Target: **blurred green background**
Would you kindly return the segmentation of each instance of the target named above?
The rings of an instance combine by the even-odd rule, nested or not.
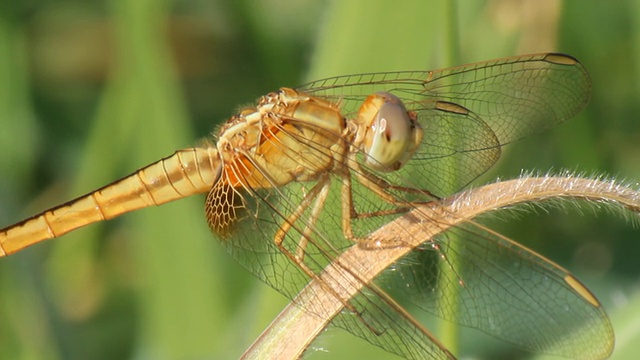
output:
[[[500,0],[465,2],[440,1],[202,0],[150,0],[60,1],[3,1],[0,5],[0,226],[8,225],[112,181],[162,157],[205,138],[239,107],[280,86],[293,86],[313,78],[357,72],[435,68],[531,52],[560,51],[579,57],[593,76],[593,97],[585,112],[552,130],[510,146],[500,164],[482,179],[513,178],[523,170],[543,172],[569,169],[590,175],[605,174],[636,183],[640,176],[640,3],[635,1],[601,2],[596,1]],[[131,214],[105,224],[95,225],[0,260],[0,359],[194,359],[237,358],[288,301],[253,277],[226,256],[206,227],[200,196]],[[627,359],[640,352],[639,314],[640,234],[629,224],[604,212],[554,212],[522,215],[496,228],[575,272],[605,304],[613,320],[618,342],[614,358]],[[341,330],[333,329],[324,334],[307,356],[315,359],[364,357],[395,358]],[[501,342],[480,341],[473,335],[460,339],[462,355],[496,359],[523,357]]]

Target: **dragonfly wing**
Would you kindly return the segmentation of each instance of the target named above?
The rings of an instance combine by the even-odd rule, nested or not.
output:
[[[590,78],[585,68],[575,58],[560,54],[541,54],[508,58],[464,66],[433,72],[424,84],[423,95],[428,98],[454,102],[472,111],[482,118],[494,131],[501,145],[550,128],[574,116],[584,108],[588,101],[591,89]]]
[[[483,118],[463,107],[453,103],[439,101],[427,103],[419,113],[419,117],[423,119],[424,135],[420,146],[409,162],[401,169],[394,174],[377,174],[384,178],[395,177],[403,177],[404,179],[386,180],[398,184],[425,189],[431,193],[442,197],[464,187],[474,180],[497,162],[501,154],[500,142],[492,128],[485,122]]]
[[[300,90],[314,96],[322,97],[341,105],[347,117],[356,117],[360,105],[369,94],[382,91],[390,92],[402,99],[408,110],[415,112],[425,134],[423,142],[413,160],[423,166],[432,168],[435,175],[427,184],[429,190],[439,195],[448,194],[459,189],[491,167],[499,157],[499,151],[491,149],[544,130],[563,122],[578,113],[587,103],[591,88],[590,78],[585,68],[575,58],[560,54],[534,54],[500,59],[439,70],[379,73],[340,76],[312,82],[302,86]],[[451,155],[453,161],[442,160]]]
[[[380,91],[390,92],[402,99],[409,110],[419,111],[425,102],[446,101],[458,104],[477,114],[485,120],[498,136],[501,145],[541,131],[571,118],[585,106],[590,96],[591,84],[588,72],[578,60],[568,55],[552,53],[543,53],[504,58],[431,71],[409,71],[373,73],[339,76],[315,81],[302,85],[298,89],[308,94],[321,97],[342,105],[345,113],[353,115],[367,96]]]
[[[484,227],[470,223],[449,230],[432,243],[425,243],[425,247],[410,253],[394,267],[394,271],[383,274],[381,279],[390,292],[407,298],[417,306],[437,316],[484,332],[529,350],[560,355],[573,358],[605,359],[613,350],[614,336],[610,322],[601,305],[589,291],[564,269],[526,248]],[[442,296],[443,291],[453,296]]]
[[[291,184],[281,188],[256,191],[249,196],[244,195],[244,212],[247,216],[240,216],[237,227],[243,229],[232,233],[221,243],[233,257],[256,276],[292,300],[311,279],[299,265],[289,259],[274,242],[274,235],[304,200],[304,194],[309,190],[298,184]],[[343,310],[330,322],[390,352],[408,359],[450,359],[454,358],[433,336],[430,332],[412,318],[383,292],[366,284],[362,291],[351,299],[334,299],[345,303]],[[325,209],[310,231],[306,229],[311,210],[307,210],[299,221],[292,222],[292,226],[283,238],[282,246],[292,253],[297,253],[304,241],[303,264],[317,276],[348,247],[353,246],[352,242],[345,239],[342,233],[339,214],[339,191],[333,190],[326,201]],[[322,304],[311,303],[304,310],[317,314],[325,314]],[[348,286],[349,280],[334,278],[328,281],[342,291],[339,286]]]

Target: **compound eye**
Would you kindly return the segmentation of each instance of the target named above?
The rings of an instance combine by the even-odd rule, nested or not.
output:
[[[402,167],[412,156],[422,137],[422,132],[415,120],[411,118],[400,99],[389,93],[378,93],[370,96],[367,100],[373,106],[378,105],[378,110],[367,128],[364,143],[364,149],[366,156],[365,163],[373,169],[381,171],[394,171]]]

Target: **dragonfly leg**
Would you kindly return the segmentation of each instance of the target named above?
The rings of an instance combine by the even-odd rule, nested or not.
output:
[[[307,222],[303,231],[298,247],[298,257],[303,259],[304,255],[304,251],[309,239],[313,232],[329,193],[330,184],[330,180],[328,178],[325,185],[324,183],[316,197]]]
[[[327,196],[330,183],[329,179],[323,176],[311,189],[303,198],[301,202],[297,207],[294,212],[289,215],[276,233],[274,239],[276,245],[283,250],[287,248],[283,245],[285,238],[294,225],[300,218],[307,209],[311,206],[316,198],[316,203],[314,208],[319,207],[321,208]],[[304,263],[304,252],[308,241],[308,237],[313,230],[313,223],[308,223],[302,231],[301,239],[297,246],[295,253],[296,260]],[[312,219],[314,218],[313,214],[316,213],[315,217],[316,221],[320,211],[314,209],[312,212]],[[317,204],[319,200],[321,203]]]
[[[319,180],[303,198],[301,202],[292,214],[290,214],[277,232],[274,238],[275,243],[281,251],[285,253],[291,259],[304,268],[306,272],[310,275],[314,273],[305,262],[306,249],[309,242],[314,236],[323,236],[316,231],[315,226],[320,216],[329,193],[331,182],[331,177],[327,175],[321,177]],[[284,244],[287,235],[296,225],[307,209],[310,211],[309,217],[301,231],[299,227],[295,229],[302,234],[297,244],[295,251],[289,250]],[[339,251],[334,248],[325,248],[330,245],[330,241],[326,241],[322,243],[326,246],[321,249],[318,244],[318,251],[330,251],[334,253]]]
[[[305,252],[308,242],[315,230],[314,228],[328,195],[331,182],[329,175],[321,178],[318,182],[304,197],[301,203],[292,214],[288,216],[283,224],[276,234],[274,241],[279,250],[293,262],[299,266],[301,270],[307,274],[311,279],[319,281],[322,285],[327,287],[326,290],[333,294],[337,300],[341,302],[345,308],[354,313],[358,313],[357,309],[352,305],[344,297],[340,295],[338,291],[319,279],[318,274],[311,269],[305,262]],[[295,253],[291,251],[283,244],[287,234],[304,213],[312,205],[309,220],[302,231],[301,238],[296,247]],[[340,280],[335,282],[340,285]]]
[[[365,249],[397,248],[408,245],[399,237],[384,240],[363,238],[358,237],[353,234],[352,221],[356,219],[406,213],[418,206],[427,204],[437,200],[436,199],[422,202],[410,202],[401,200],[391,194],[386,190],[391,189],[417,193],[429,196],[433,195],[427,191],[410,188],[391,186],[384,180],[363,170],[357,163],[353,162],[351,169],[357,180],[388,204],[395,206],[393,209],[381,210],[373,212],[358,213],[353,203],[350,172],[342,176],[342,213],[343,233],[346,238],[356,243],[361,247]]]
[[[387,191],[389,190],[393,190],[422,195],[427,198],[431,198],[432,200],[417,202],[410,202],[410,204],[426,204],[441,198],[433,194],[428,190],[402,186],[392,185],[383,179],[375,175],[364,170],[359,165],[356,172],[354,171],[356,177],[361,184],[367,187],[389,204],[398,206],[407,205],[409,202],[405,200],[398,199]]]
[[[342,223],[343,235],[347,239],[365,248],[396,247],[403,244],[392,244],[380,245],[376,242],[377,245],[367,245],[374,242],[373,240],[358,237],[354,235],[352,225],[352,220],[359,218],[360,216],[355,209],[353,202],[352,194],[351,177],[349,173],[341,175],[342,188],[341,186],[342,212]],[[397,213],[405,212],[409,210],[409,207],[405,207],[397,209]],[[375,216],[373,213],[371,216]],[[384,193],[386,195],[390,195],[385,193]]]

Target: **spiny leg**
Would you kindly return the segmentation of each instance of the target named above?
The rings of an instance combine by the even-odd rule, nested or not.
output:
[[[366,248],[376,249],[380,249],[382,246],[368,245],[372,240],[356,238],[353,234],[351,225],[351,221],[356,215],[353,204],[351,184],[351,173],[348,171],[337,171],[341,179],[342,218],[343,234],[346,238]],[[383,291],[377,287],[374,283],[368,284],[368,289],[375,293],[386,302],[400,312],[404,313],[405,311]],[[352,310],[365,325],[368,328],[375,334],[381,336],[385,331],[385,329],[379,329],[364,318],[361,312]],[[355,277],[359,276],[352,272],[349,267],[340,266],[345,270]],[[405,317],[410,321],[413,321],[413,317],[407,313]],[[436,339],[435,343],[442,349],[446,350]],[[425,332],[430,338],[434,339],[430,333],[425,328]],[[350,311],[353,308],[349,307]]]
[[[288,251],[283,244],[285,238],[288,232],[292,229],[293,225],[297,222],[306,210],[310,207],[312,203],[319,195],[325,193],[321,196],[323,204],[326,197],[330,183],[330,179],[327,177],[322,177],[303,198],[301,202],[297,207],[294,212],[289,215],[274,236],[274,242],[280,249]],[[302,232],[302,238],[297,247],[296,252],[296,259],[303,264],[303,256],[299,258],[297,256],[301,254],[303,255],[308,241],[305,237],[311,235],[308,233],[312,230],[308,224]]]
[[[414,209],[416,205],[425,205],[441,199],[427,190],[391,185],[385,180],[362,169],[359,163],[352,161],[350,169],[355,175],[358,181],[369,189],[383,200],[391,205],[398,206],[397,208],[365,213],[358,213],[353,204],[350,171],[343,178],[342,198],[343,200],[343,222],[344,236],[355,242],[362,248],[368,250],[373,250],[406,246],[406,242],[399,238],[389,239],[382,242],[378,239],[368,239],[355,237],[352,232],[351,223],[353,219],[357,219],[404,213],[408,212]],[[397,199],[387,192],[386,189],[391,189],[431,196],[435,199],[434,200],[419,202],[406,202]],[[431,240],[431,246],[449,266],[459,279],[459,283],[463,283],[462,279],[453,266],[439,244]]]
[[[317,281],[338,299],[342,303],[345,308],[354,313],[358,313],[356,309],[333,288],[320,279],[318,275],[304,262],[304,252],[308,243],[308,239],[314,229],[314,225],[319,216],[327,197],[330,184],[330,176],[323,176],[318,182],[304,197],[301,203],[291,215],[289,215],[274,237],[274,242],[279,249],[288,259],[296,264],[312,279]],[[305,227],[302,232],[301,240],[298,244],[296,250],[296,254],[288,250],[283,243],[285,238],[294,225],[315,199],[315,204],[311,211],[310,222]],[[319,252],[324,250],[318,248]]]
[[[385,201],[391,205],[400,206],[406,206],[408,201],[398,200],[386,190],[393,190],[417,194],[433,198],[435,200],[439,200],[440,198],[427,190],[390,184],[385,180],[367,171],[356,161],[350,161],[350,167],[360,183],[368,188]],[[428,200],[430,201],[416,202],[411,202],[411,204],[416,204],[423,205],[429,203],[434,200]]]
[[[342,197],[342,217],[343,233],[346,238],[356,243],[360,246],[366,249],[395,248],[393,247],[405,246],[405,242],[398,239],[388,240],[383,243],[378,239],[374,240],[356,237],[353,233],[352,222],[355,219],[397,214],[405,213],[415,208],[416,205],[424,205],[434,201],[416,202],[408,202],[399,200],[385,190],[388,189],[397,189],[427,195],[432,195],[429,192],[418,189],[399,187],[390,185],[384,180],[376,176],[365,171],[361,167],[356,161],[350,160],[350,171],[341,171],[342,187],[341,195]],[[357,180],[381,199],[389,204],[397,207],[393,209],[364,213],[361,214],[357,212],[353,203],[351,172],[355,174]]]
[[[322,187],[314,202],[309,218],[306,224],[301,237],[297,250],[298,252],[297,256],[303,261],[304,259],[304,252],[308,243],[308,240],[314,230],[316,224],[318,220],[327,198],[329,193],[330,183],[330,179],[326,185],[322,186]]]
[[[275,241],[276,244],[282,253],[295,263],[312,279],[316,280],[339,301],[343,307],[358,317],[368,329],[377,335],[382,335],[385,330],[376,326],[362,316],[364,315],[344,296],[340,294],[340,289],[321,280],[319,275],[314,272],[304,261],[306,247],[315,229],[315,225],[318,221],[327,199],[331,183],[331,179],[328,175],[322,177],[319,181],[304,197],[302,201],[291,215],[286,218],[285,224],[278,230]],[[287,235],[308,209],[310,209],[309,219],[305,226],[301,232],[302,235],[297,247],[296,254],[286,248],[283,243]],[[351,270],[350,266],[344,265],[332,258],[332,266],[336,266],[348,273],[357,280],[359,276]],[[343,181],[348,183],[350,178],[350,172],[337,172],[341,173]],[[373,284],[369,284],[369,289],[375,289],[377,293],[385,299],[389,298],[383,293],[378,293],[380,290]],[[335,284],[339,286],[349,286],[336,279]],[[328,249],[322,249],[318,247],[318,251],[325,251]],[[348,206],[351,201],[346,201]]]

